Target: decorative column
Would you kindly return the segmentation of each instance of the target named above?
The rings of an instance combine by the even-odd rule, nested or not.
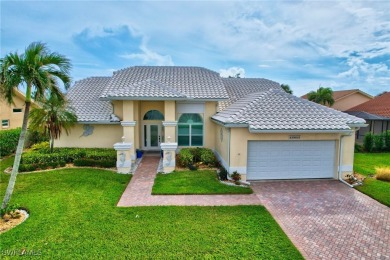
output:
[[[118,174],[119,173],[126,174],[130,174],[131,172],[132,165],[131,154],[131,150],[133,146],[132,143],[128,143],[124,142],[126,137],[122,137],[123,141],[122,143],[118,143],[114,144],[114,148],[117,152],[117,160],[116,165]]]
[[[164,173],[169,173],[175,170],[176,162],[175,163],[176,154],[176,150],[178,146],[176,139],[176,133],[177,121],[175,121],[176,115],[176,105],[175,101],[164,101],[164,113],[165,119],[162,123],[164,127],[164,139],[165,137],[164,143],[161,143],[161,148],[163,152],[163,169]]]
[[[123,126],[123,134],[124,138],[128,141],[127,143],[131,144],[131,147],[129,149],[130,153],[130,157],[133,162],[135,162],[136,158],[134,146],[135,136],[135,131],[136,121],[121,121],[121,125]]]
[[[163,172],[165,173],[169,173],[175,170],[176,162],[176,155],[177,143],[161,143],[161,148],[163,151]]]

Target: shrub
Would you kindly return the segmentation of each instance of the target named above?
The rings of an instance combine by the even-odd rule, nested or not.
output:
[[[215,156],[212,150],[211,149],[203,148],[200,153],[200,161],[204,163],[205,164],[214,166],[215,165],[217,161]]]
[[[374,143],[373,139],[373,134],[369,132],[369,133],[366,134],[364,138],[363,145],[365,151],[368,152],[372,152]]]
[[[386,148],[387,151],[390,151],[390,130],[387,131],[383,133],[384,139],[384,144]]]
[[[39,151],[46,150],[45,153],[50,152],[50,145],[48,141],[44,141],[46,142],[42,142],[34,144],[31,146],[31,150],[35,151]]]
[[[235,171],[231,174],[231,178],[236,182],[240,181],[241,179],[241,175],[236,171]]]
[[[6,207],[0,210],[0,216],[2,217],[7,214],[11,214],[17,210],[18,210],[19,206],[18,204],[8,204]]]
[[[384,146],[384,144],[383,135],[381,134],[377,135],[373,135],[373,139],[374,145],[376,151],[382,151]]]
[[[30,129],[28,129],[27,133],[26,144],[25,142],[25,147],[30,147],[35,144],[43,142],[48,142],[50,138],[49,137],[48,133],[44,134],[37,132],[39,131],[34,131]]]
[[[0,157],[6,156],[11,154],[15,152],[17,147],[18,142],[21,130],[20,128],[16,128],[18,129],[4,130],[0,131]]]
[[[98,167],[107,168],[111,168],[116,166],[116,161],[110,160],[102,160],[84,159],[78,159],[74,161],[74,165],[77,166],[85,166]]]
[[[187,148],[184,148],[180,150],[179,155],[180,164],[184,166],[192,165],[194,162],[194,157],[192,153],[191,154],[191,149]]]
[[[227,176],[228,178],[228,173],[226,169],[224,167],[220,167],[218,174],[219,179],[222,181],[226,181],[228,179]]]
[[[191,148],[189,149],[193,156],[193,163],[196,163],[201,162],[201,156],[204,149],[205,148],[201,148],[197,147],[198,148]]]
[[[355,150],[354,148],[355,153],[362,152],[363,150],[363,146],[359,144],[355,143]]]
[[[390,182],[390,167],[380,167],[382,168],[378,168],[374,169],[376,170],[376,179],[384,181],[386,181]]]

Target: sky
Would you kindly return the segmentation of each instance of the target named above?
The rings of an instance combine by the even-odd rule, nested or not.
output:
[[[46,43],[51,50],[67,56],[73,62],[72,77],[74,81],[93,76],[110,76],[114,71],[135,65],[154,65],[201,66],[215,71],[226,77],[240,73],[240,77],[255,78],[265,78],[290,86],[296,96],[300,96],[319,87],[330,87],[334,90],[359,89],[374,96],[384,91],[390,91],[390,1],[242,1],[6,1],[0,0],[0,31],[1,57],[10,52],[22,53],[31,42],[40,41]]]

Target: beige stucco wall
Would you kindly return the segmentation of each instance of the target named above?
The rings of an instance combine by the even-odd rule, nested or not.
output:
[[[225,169],[229,169],[229,149],[230,133],[230,129],[216,124],[215,129],[216,129],[215,134],[215,149],[216,155],[219,161],[221,162]]]
[[[345,111],[360,104],[364,103],[370,100],[372,99],[358,92],[345,97],[340,99],[336,101],[332,107],[334,109],[342,111]]]
[[[351,134],[350,136],[343,136],[342,139],[342,156],[340,166],[343,177],[348,174],[349,174],[353,173],[354,153],[355,138],[355,134]]]
[[[204,119],[204,141],[203,146],[207,148],[214,149],[215,145],[215,133],[217,129],[217,125],[213,122],[212,123],[211,117],[216,114],[217,110],[217,102],[205,102]]]
[[[22,126],[25,104],[24,99],[22,98],[18,95],[17,94],[14,98],[14,104],[9,105],[5,100],[1,99],[0,100],[0,122],[2,122],[2,120],[9,120],[9,127],[2,127],[0,124],[0,130],[4,130],[17,128]],[[18,108],[22,109],[22,112],[13,112],[13,108]]]
[[[65,132],[62,133],[61,138],[54,142],[55,147],[73,147],[96,148],[113,148],[114,143],[121,142],[121,138],[123,134],[123,129],[121,125],[100,125],[96,124],[92,125],[94,128],[92,135],[86,136],[82,136],[84,131],[84,124],[78,124],[73,128],[72,127],[71,132],[68,137]]]
[[[229,172],[237,171],[242,174],[243,181],[246,179],[247,151],[248,141],[253,140],[272,140],[289,141],[290,134],[275,133],[275,134],[264,133],[262,134],[258,133],[254,134],[249,132],[247,128],[231,128],[231,132],[230,145],[231,149],[230,154],[230,167]],[[300,141],[309,140],[336,140],[336,149],[335,153],[336,159],[334,170],[334,178],[338,178],[338,167],[340,143],[340,134],[310,134],[304,133],[300,135]],[[352,134],[350,138],[345,138],[344,143],[345,146],[342,165],[344,166],[344,169],[349,169],[348,166],[353,165],[353,155],[354,139]],[[290,140],[292,143],[295,140]]]

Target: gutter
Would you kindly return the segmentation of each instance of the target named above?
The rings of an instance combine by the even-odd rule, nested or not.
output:
[[[351,130],[297,130],[257,130],[249,128],[249,132],[252,133],[339,133],[349,135],[353,133],[353,131]]]

